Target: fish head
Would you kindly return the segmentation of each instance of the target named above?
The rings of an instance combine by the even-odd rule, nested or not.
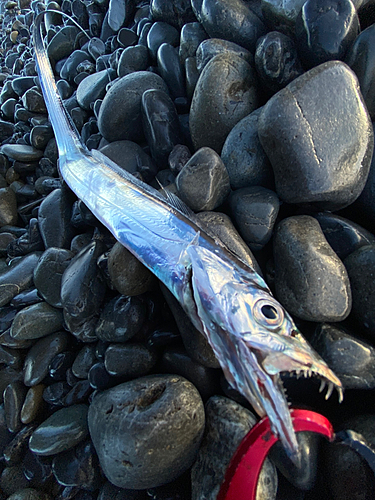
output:
[[[283,306],[274,298],[261,277],[251,270],[247,270],[226,259],[221,259],[211,255],[208,250],[193,246],[189,251],[192,264],[192,285],[196,310],[201,322],[203,330],[218,359],[226,377],[232,386],[245,396],[260,416],[268,415],[272,430],[280,439],[290,458],[298,465],[300,458],[300,454],[281,377],[282,373],[293,373],[307,377],[316,376],[321,380],[321,388],[328,384],[327,399],[331,394],[335,386],[342,401],[342,385],[338,378],[304,338]]]

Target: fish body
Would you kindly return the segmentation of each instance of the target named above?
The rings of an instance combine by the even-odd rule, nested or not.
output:
[[[118,240],[164,283],[178,300],[196,328],[206,336],[230,384],[246,397],[261,417],[268,415],[273,432],[279,437],[292,460],[298,463],[300,455],[291,417],[280,378],[280,372],[294,372],[318,376],[324,384],[329,383],[329,396],[335,386],[342,398],[342,387],[339,380],[306,341],[297,329],[291,317],[273,297],[262,277],[228,250],[202,227],[193,214],[178,198],[171,195],[165,199],[160,193],[123,170],[99,151],[89,151],[81,142],[78,134],[59,97],[40,31],[43,12],[34,22],[33,35],[38,75],[59,151],[59,170],[66,183]]]

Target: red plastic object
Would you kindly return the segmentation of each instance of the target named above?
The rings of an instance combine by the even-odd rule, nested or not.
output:
[[[227,469],[224,481],[217,497],[217,500],[255,500],[258,478],[264,461],[270,449],[278,440],[271,431],[270,425],[268,417],[266,417],[255,425],[242,441],[236,451]],[[309,431],[318,433],[326,437],[332,441],[334,437],[333,427],[327,418],[322,415],[312,411],[296,409],[291,411],[293,426],[296,432],[305,431]]]

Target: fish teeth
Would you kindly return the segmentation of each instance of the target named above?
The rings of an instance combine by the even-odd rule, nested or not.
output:
[[[342,387],[336,387],[338,394],[339,403],[341,403],[343,400],[343,391]]]
[[[326,394],[325,399],[328,400],[332,393],[334,388],[334,384],[331,382],[329,382],[328,387],[327,393]]]
[[[320,387],[319,389],[319,393],[321,393],[324,389],[326,385],[326,381],[324,379],[322,380],[321,381]]]

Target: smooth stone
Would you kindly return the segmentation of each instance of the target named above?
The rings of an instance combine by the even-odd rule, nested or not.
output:
[[[180,60],[183,64],[188,57],[194,57],[199,46],[208,36],[201,24],[197,22],[193,22],[191,23],[187,23],[182,27],[180,35],[179,54]]]
[[[158,166],[162,168],[166,166],[169,155],[175,146],[182,142],[178,117],[176,109],[169,95],[160,90],[147,90],[142,96],[142,112],[143,128],[147,142],[149,146],[151,155]]]
[[[85,439],[88,434],[88,430],[87,419],[88,409],[87,405],[74,405],[57,411],[49,417],[35,430],[30,439],[29,446],[30,450],[38,455],[47,456],[54,455],[72,448]]]
[[[310,342],[314,349],[319,353],[329,366],[339,378],[345,389],[373,389],[375,386],[374,365],[375,367],[375,349],[368,343],[352,336],[344,329],[334,325],[326,324],[318,325]]]
[[[134,489],[144,489],[154,487],[176,478],[191,466],[195,458],[204,431],[204,410],[202,401],[196,388],[184,378],[173,375],[152,375],[121,384],[94,397],[89,409],[88,420],[90,433],[104,473],[115,486]],[[121,434],[117,431],[121,427]]]
[[[69,248],[70,242],[73,235],[73,229],[70,223],[70,219],[73,199],[72,193],[65,189],[54,189],[42,202],[38,211],[38,217],[39,227],[45,247]]]
[[[24,364],[24,384],[28,387],[32,387],[39,384],[47,376],[50,362],[56,354],[62,352],[67,348],[70,338],[68,333],[61,331],[40,339],[31,347],[26,356]]]
[[[151,351],[141,344],[134,344],[127,343],[125,344],[110,344],[105,352],[104,363],[106,369],[111,376],[125,377],[127,379],[132,379],[147,375],[156,364],[158,357],[155,352]]]
[[[114,298],[106,304],[102,311],[95,331],[98,338],[105,342],[125,342],[129,340],[140,331],[144,323],[146,314],[146,308],[144,303],[137,297],[128,297],[121,295]]]
[[[64,100],[68,99],[72,96],[73,92],[73,88],[72,87],[66,80],[61,79],[56,82],[57,89],[62,100]]]
[[[148,34],[153,24],[154,23],[148,22],[147,22],[143,24],[143,25],[139,35],[138,44],[146,47],[148,51],[148,44],[147,40]]]
[[[352,302],[352,297],[348,274],[342,262],[337,256],[329,245],[318,223],[312,216],[294,216],[283,220],[277,225],[274,237],[275,282],[276,296],[289,312],[302,319],[318,322],[335,322],[344,320],[350,313]]]
[[[44,408],[43,399],[43,392],[45,387],[43,384],[39,384],[29,388],[26,394],[23,405],[21,409],[20,417],[22,424],[29,424],[35,420],[40,415]]]
[[[170,94],[173,99],[186,96],[186,92],[184,78],[181,64],[177,49],[167,43],[163,43],[159,48],[157,52],[157,67],[160,75],[168,86]]]
[[[80,63],[87,61],[91,59],[87,52],[82,50],[74,50],[65,61],[60,71],[60,77],[66,80],[73,85],[74,79],[78,73],[77,68]]]
[[[56,355],[51,361],[49,368],[49,375],[53,380],[58,381],[65,381],[67,376],[67,370],[70,369],[75,358],[75,352],[71,351],[66,351]]]
[[[117,242],[110,251],[108,259],[108,270],[112,285],[121,295],[132,296],[139,295],[152,289],[155,283],[155,278],[153,274],[137,259],[126,249],[121,244]]]
[[[175,47],[179,45],[179,31],[175,28],[169,24],[164,22],[154,22],[150,28],[147,35],[147,46],[149,50],[151,56],[155,61],[159,47],[164,43],[167,43]]]
[[[18,220],[16,195],[12,189],[8,187],[0,188],[0,227],[8,225],[16,225]]]
[[[255,67],[262,81],[271,91],[276,92],[283,88],[292,81],[303,73],[303,69],[299,59],[296,47],[293,39],[284,34],[277,31],[272,31],[261,37],[257,41],[255,56]]]
[[[32,288],[32,289],[22,292],[13,298],[10,304],[10,305],[18,308],[30,306],[34,304],[35,304],[43,302],[43,300],[38,294],[38,292],[36,288]]]
[[[185,348],[191,358],[198,363],[208,368],[220,368],[219,362],[216,358],[211,346],[205,336],[200,333],[193,325],[177,300],[171,292],[163,285],[160,286],[164,297],[171,311],[182,339]]]
[[[347,272],[349,276],[353,299],[352,314],[356,319],[364,330],[372,337],[375,335],[375,285],[373,277],[375,272],[375,246],[369,245],[360,248],[348,256],[344,261]]]
[[[127,171],[133,174],[140,170],[140,167],[146,167],[153,175],[157,172],[157,168],[152,158],[146,153],[142,147],[134,142],[122,140],[123,141],[115,141],[100,148],[100,151],[122,168]]]
[[[34,77],[30,76],[21,76],[16,78],[15,78],[11,81],[11,85],[13,90],[18,96],[22,97],[23,94],[29,89],[35,85],[34,81]]]
[[[88,375],[88,380],[92,389],[99,391],[103,391],[112,387],[118,383],[118,380],[114,379],[107,371],[104,365],[104,362],[101,361],[94,364],[91,368]]]
[[[353,4],[350,0],[307,0],[303,5],[301,10],[297,18],[295,28],[296,41],[300,58],[308,68],[310,68],[331,60],[342,60],[351,46],[360,31],[360,25],[358,16],[355,8]]]
[[[209,61],[203,70],[196,85],[191,105],[189,121],[191,136],[195,149],[207,146],[220,153],[225,140],[229,132],[239,121],[257,108],[259,104],[257,81],[255,72],[246,61],[237,56],[229,54],[219,54]],[[226,78],[222,79],[225,73]]]
[[[152,89],[159,89],[168,92],[166,85],[160,76],[146,71],[140,71],[126,75],[121,78],[109,89],[104,98],[99,111],[98,122],[99,133],[110,142],[121,140],[129,140],[140,141],[142,136],[141,107],[141,101],[143,93],[147,90]]]
[[[91,441],[87,441],[77,445],[74,449],[59,454],[53,459],[52,466],[54,475],[59,484],[66,486],[78,486],[83,489],[92,490],[97,489],[101,482],[100,480],[101,472],[95,450]]]
[[[144,71],[148,68],[149,61],[148,48],[142,45],[136,45],[129,47],[125,48],[121,54],[117,67],[117,74],[120,78],[128,74],[139,71]]]
[[[86,379],[91,368],[97,361],[95,352],[97,347],[93,344],[88,344],[83,347],[78,353],[72,365],[72,373],[79,379]]]
[[[8,348],[2,345],[0,345],[0,364],[3,364],[17,370],[22,367],[22,362],[23,358],[19,350],[15,349]]]
[[[69,406],[75,404],[87,403],[92,392],[92,388],[88,379],[86,380],[80,380],[73,385],[71,389],[68,393],[63,400],[63,406]],[[72,385],[70,381],[70,385]]]
[[[78,85],[76,97],[80,107],[88,111],[90,111],[93,103],[98,99],[103,99],[105,95],[106,91],[106,87],[109,82],[115,77],[115,72],[110,68],[93,74],[88,76]]]
[[[43,114],[47,113],[47,111],[43,96],[41,93],[36,90],[36,88],[31,88],[24,93],[21,100],[23,105],[29,112],[34,113]]]
[[[195,19],[192,9],[190,0],[177,0],[172,3],[164,0],[152,0],[150,3],[150,14],[152,19],[156,21],[163,21],[170,24],[176,28],[179,29],[183,28],[186,24]]]
[[[72,252],[68,250],[60,248],[50,247],[42,255],[34,271],[34,282],[39,294],[43,297],[46,302],[52,306],[60,308],[62,307],[60,290],[61,288],[62,275],[68,266],[73,256]]]
[[[19,431],[22,427],[22,423],[20,419],[20,415],[22,406],[26,395],[27,389],[21,381],[17,381],[9,383],[5,389],[3,394],[4,404],[5,418],[9,432],[15,433]]]
[[[107,480],[100,489],[99,494],[96,500],[149,500],[145,496],[147,493],[143,490],[131,490],[117,487]]]
[[[17,102],[19,102],[15,99],[8,99],[1,107],[1,112],[4,118],[13,121],[15,111]]]
[[[17,433],[6,447],[3,454],[5,461],[8,466],[12,466],[16,465],[21,462],[28,448],[28,442],[30,437],[32,433],[35,429],[37,425],[29,425],[27,426],[23,426],[21,430]]]
[[[43,156],[43,152],[31,146],[22,144],[6,144],[1,147],[1,152],[11,158],[18,161],[23,162],[30,162],[37,161]]]
[[[17,463],[17,465],[9,467],[5,467],[1,474],[0,481],[0,485],[1,491],[5,494],[7,498],[13,494],[29,486],[29,481],[25,477],[23,473],[21,465]]]
[[[15,92],[12,87],[11,81],[9,80],[4,83],[4,84],[1,90],[0,97],[0,104],[4,104],[8,99],[13,98],[17,98],[18,96]]]
[[[97,265],[97,260],[104,250],[104,243],[98,240],[94,240],[71,260],[62,277],[61,288],[61,302],[64,309],[64,319],[69,329],[75,334],[75,328],[81,325],[92,318],[97,313],[106,291],[106,285]]]
[[[204,227],[207,226],[209,232],[215,235],[224,245],[226,247],[259,274],[262,275],[262,272],[257,261],[248,246],[237,231],[229,216],[223,213],[211,211],[204,211],[197,214],[196,216],[200,223],[203,223]]]
[[[229,194],[230,190],[229,178],[228,173],[219,155],[212,149],[208,147],[202,147],[196,152],[186,164],[176,178],[176,185],[179,197],[194,211],[213,210],[222,204]]]
[[[235,55],[243,59],[250,64],[253,64],[254,58],[250,52],[237,44],[229,41],[217,38],[210,38],[201,42],[195,53],[197,68],[200,74],[204,68],[213,57],[220,54]]]
[[[208,401],[205,408],[206,412],[206,424],[205,435],[198,453],[197,459],[192,468],[192,500],[199,500],[203,498],[210,500],[216,500],[218,494],[225,475],[226,470],[233,455],[242,440],[255,424],[257,420],[251,412],[232,400],[221,396],[213,396]],[[276,496],[278,482],[276,469],[272,462],[267,458],[261,470],[255,498],[259,500],[265,499],[274,500]]]
[[[89,53],[94,60],[99,59],[97,58],[105,54],[105,44],[101,39],[97,37],[94,37],[89,40],[87,48],[88,53]]]
[[[77,27],[73,26],[64,26],[55,34],[48,44],[47,51],[49,58],[56,62],[67,57],[71,54],[74,49],[76,37],[79,32]]]
[[[0,121],[0,139],[1,143],[5,140],[12,136],[14,132],[14,124],[12,123],[1,120]]]
[[[288,0],[286,3],[285,0],[261,0],[261,11],[268,26],[272,27],[272,29],[282,32],[289,36],[295,35],[295,24],[302,7],[306,0]]]
[[[48,125],[39,125],[33,127],[30,133],[30,141],[31,145],[37,149],[44,150],[47,145],[49,141],[53,136],[53,132],[52,128]]]
[[[138,36],[135,32],[128,28],[121,28],[117,35],[117,40],[120,45],[120,47],[125,48],[136,45],[138,40]]]
[[[8,497],[7,500],[49,500],[52,498],[47,493],[43,493],[33,488],[22,488],[17,491]]]
[[[172,174],[176,175],[180,172],[187,162],[192,156],[188,147],[181,144],[177,144],[173,149],[169,155],[168,160],[168,164],[170,171],[171,169]]]
[[[59,381],[61,382],[56,382],[49,385],[44,389],[43,394],[43,400],[47,403],[50,408],[60,408],[64,406],[64,402],[66,395],[70,392],[71,388],[69,384],[65,381]]]
[[[229,133],[224,143],[221,153],[221,158],[228,172],[232,189],[237,189],[252,186],[272,187],[273,183],[273,171],[269,160],[259,140],[258,133],[258,121],[262,108],[259,108],[238,122]]]
[[[22,371],[13,369],[13,368],[8,366],[0,367],[0,404],[2,404],[4,400],[4,392],[8,385],[15,383],[22,380],[23,376]]]
[[[363,246],[370,245],[375,245],[375,236],[364,228],[348,219],[331,213],[320,213],[314,216],[318,221],[327,240],[331,247],[341,260],[345,259],[349,255]]]
[[[26,340],[17,340],[10,336],[10,328],[9,328],[3,332],[0,336],[0,344],[8,348],[21,349],[26,349],[32,346],[35,343],[32,341]],[[8,367],[12,370],[14,369],[10,367]],[[1,398],[1,393],[0,396]]]
[[[211,38],[219,38],[233,42],[254,53],[256,40],[266,32],[266,28],[263,23],[259,18],[250,8],[246,3],[240,0],[192,0],[192,5],[194,13],[205,30]]]
[[[373,24],[360,33],[346,54],[345,61],[355,73],[359,81],[361,92],[372,120],[375,121],[375,26]]]
[[[239,189],[231,193],[230,200],[230,206],[234,222],[240,234],[246,243],[253,251],[262,249],[270,240],[279,210],[279,200],[275,192],[259,186],[252,186]]]
[[[33,274],[42,252],[35,252],[20,258],[14,265],[9,267],[0,274],[0,285],[1,289],[0,306],[1,307],[7,304],[19,293],[30,288],[33,284]]]
[[[44,250],[44,246],[39,229],[39,224],[37,219],[31,218],[28,225],[27,230],[24,234],[15,240],[11,241],[8,245],[7,250],[8,257],[13,257],[20,256],[37,251],[40,251]],[[12,189],[14,183],[11,186]]]
[[[63,316],[61,311],[45,302],[41,302],[24,308],[18,312],[13,321],[10,332],[11,336],[16,339],[26,340],[37,339],[47,336],[62,329],[63,327]]]
[[[312,69],[295,80],[272,97],[264,107],[259,118],[258,129],[260,141],[273,166],[277,193],[282,200],[288,203],[311,203],[317,208],[325,210],[336,210],[350,204],[359,196],[365,185],[369,170],[373,148],[373,133],[371,123],[360,93],[355,75],[344,63],[337,61],[330,61]],[[357,123],[352,128],[353,120]],[[320,99],[314,99],[318,94]],[[349,142],[346,137],[352,137]],[[347,116],[353,117],[348,121]]]

